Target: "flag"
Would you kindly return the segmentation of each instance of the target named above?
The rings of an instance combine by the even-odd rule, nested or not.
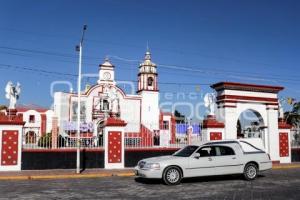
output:
[[[291,105],[295,102],[295,99],[293,98],[289,98],[291,97],[287,98],[287,102],[290,106]]]

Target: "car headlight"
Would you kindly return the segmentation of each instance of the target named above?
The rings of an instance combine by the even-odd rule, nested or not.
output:
[[[154,169],[159,170],[160,168],[160,164],[158,163],[147,163],[144,165],[144,169]]]

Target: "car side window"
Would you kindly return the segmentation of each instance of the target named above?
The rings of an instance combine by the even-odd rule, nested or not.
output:
[[[235,154],[234,150],[230,147],[224,146],[220,146],[216,147],[217,149],[217,154],[218,156],[222,156],[235,155]]]
[[[216,156],[216,152],[215,147],[207,146],[208,147],[203,147],[198,150],[197,153],[200,153],[200,157],[205,157]]]

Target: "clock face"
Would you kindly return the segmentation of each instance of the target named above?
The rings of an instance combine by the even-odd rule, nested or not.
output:
[[[102,75],[104,76],[104,80],[109,80],[111,78],[111,74],[108,72],[106,72]]]

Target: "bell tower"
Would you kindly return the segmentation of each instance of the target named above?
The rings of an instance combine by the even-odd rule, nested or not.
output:
[[[157,75],[157,69],[156,64],[151,61],[151,54],[148,49],[146,53],[145,52],[145,57],[143,62],[141,63],[139,67],[138,82],[138,93],[140,93],[142,91],[154,91],[158,92]]]
[[[99,75],[98,84],[104,83],[109,84],[115,84],[114,75],[114,65],[112,65],[108,58],[109,57],[106,57],[104,63],[100,65],[99,66]]]
[[[159,116],[160,112],[159,107],[159,97],[158,82],[157,75],[158,77],[156,64],[151,61],[151,54],[149,50],[146,51],[144,61],[140,64],[139,68],[138,79],[138,89],[137,93],[142,97],[142,105],[141,107],[142,111],[141,116],[141,120],[142,124],[150,130],[152,130],[150,131],[159,130]]]

